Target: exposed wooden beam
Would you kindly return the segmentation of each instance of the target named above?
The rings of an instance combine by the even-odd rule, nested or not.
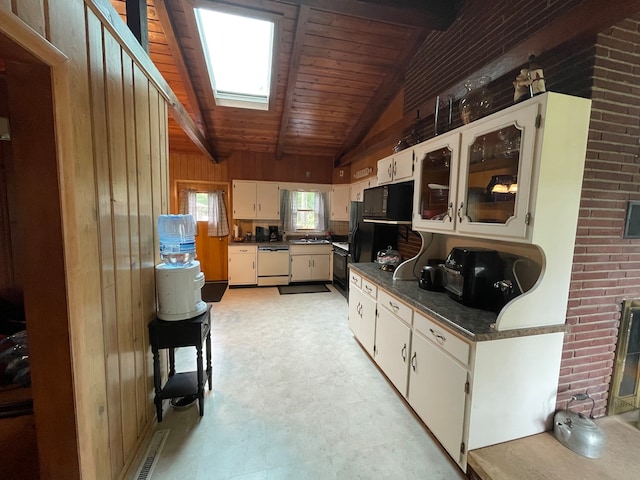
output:
[[[280,159],[282,155],[285,135],[287,131],[294,94],[300,63],[300,57],[304,44],[303,39],[306,34],[310,10],[309,6],[303,5],[299,8],[298,18],[293,43],[293,48],[290,58],[289,72],[287,82],[287,88],[281,120],[276,151],[276,158]]]
[[[563,44],[598,33],[620,21],[640,12],[640,0],[620,0],[614,8],[598,0],[590,0],[580,6],[574,8],[539,30],[533,35],[475,72],[471,73],[468,77],[487,75],[494,79],[498,78],[518,68],[531,53],[538,56]],[[416,120],[415,110],[405,114],[403,119],[358,146],[336,160],[336,166],[345,166],[361,158],[371,151],[387,143],[391,135],[397,135],[398,128],[402,126],[406,131]],[[458,99],[465,93],[464,79],[439,94],[440,98],[447,98],[449,94]],[[434,112],[436,97],[432,97],[415,109],[421,112]]]
[[[166,0],[154,0],[157,15],[165,34],[166,39],[174,61],[195,116],[195,121],[201,134],[206,136],[206,127],[199,102],[193,86],[189,72],[184,59],[184,55],[178,39],[176,37],[174,25],[166,5]]]
[[[198,130],[193,120],[188,114],[146,52],[144,52],[129,29],[108,0],[85,0],[85,4],[94,12],[110,32],[118,39],[122,41],[121,45],[145,73],[153,85],[158,89],[162,96],[168,102],[169,110],[172,116],[206,158],[217,163],[216,156],[208,141]]]
[[[127,25],[144,50],[148,53],[149,49],[148,20],[147,13],[147,4],[146,0],[125,0]]]
[[[422,28],[429,30],[444,30],[452,23],[455,18],[459,2],[447,0],[396,0],[392,1],[384,0],[296,0],[299,4],[308,6],[314,9],[378,21]]]

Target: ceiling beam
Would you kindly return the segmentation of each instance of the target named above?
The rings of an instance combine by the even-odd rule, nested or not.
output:
[[[167,42],[177,68],[191,106],[193,110],[196,124],[202,135],[206,136],[206,125],[203,117],[201,108],[191,80],[188,69],[185,62],[183,52],[179,42],[176,37],[176,33],[173,22],[166,6],[166,0],[154,0],[157,15],[164,31]]]
[[[297,0],[297,4],[309,6],[314,9],[376,21],[399,24],[405,26],[411,26],[428,30],[444,30],[454,21],[460,1],[447,0],[396,0],[392,1],[384,0]]]
[[[640,0],[620,0],[614,9],[599,0],[588,0],[587,2],[569,11],[544,27],[522,42],[476,71],[469,74],[469,78],[483,75],[487,75],[494,79],[498,78],[520,67],[525,59],[532,53],[537,56],[571,41],[578,40],[598,33],[622,20],[640,12]],[[416,110],[405,113],[404,118],[373,137],[364,141],[356,147],[336,160],[335,166],[345,166],[363,157],[368,153],[389,143],[389,138],[394,138],[401,126],[405,131],[416,122],[416,112],[434,112],[436,97],[432,97],[419,106]],[[439,94],[440,99],[452,95],[458,100],[466,91],[464,79]]]
[[[276,158],[280,159],[282,155],[285,136],[288,126],[293,100],[300,63],[301,52],[304,46],[304,38],[306,34],[308,24],[310,9],[307,5],[302,5],[299,9],[296,30],[294,36],[292,53],[291,52],[286,94],[284,104],[283,113],[281,118],[280,127],[276,149]]]
[[[128,27],[144,50],[148,53],[149,49],[148,21],[147,14],[147,5],[146,0],[125,0],[126,10],[126,19]]]

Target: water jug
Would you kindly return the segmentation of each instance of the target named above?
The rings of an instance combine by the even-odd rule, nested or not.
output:
[[[158,217],[158,228],[160,248],[160,257],[165,264],[176,267],[180,267],[190,264],[195,258],[195,241],[196,225],[194,217],[190,214],[178,215],[165,214]]]

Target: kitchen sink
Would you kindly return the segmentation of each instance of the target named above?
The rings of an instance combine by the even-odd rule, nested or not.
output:
[[[328,240],[322,239],[300,238],[302,239],[289,240],[290,245],[291,244],[297,245],[316,244],[327,244],[331,243]]]

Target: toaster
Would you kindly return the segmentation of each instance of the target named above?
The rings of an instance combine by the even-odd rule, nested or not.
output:
[[[503,306],[504,300],[502,294],[494,285],[504,278],[504,265],[500,254],[495,250],[476,247],[453,247],[444,263],[445,283],[445,289],[451,298],[467,306],[487,310],[497,311]]]

